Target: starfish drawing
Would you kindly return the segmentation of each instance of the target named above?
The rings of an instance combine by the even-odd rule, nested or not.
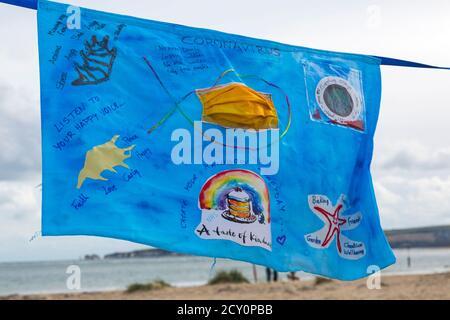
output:
[[[342,252],[342,248],[340,240],[341,226],[345,224],[347,220],[340,217],[339,214],[343,206],[342,202],[336,206],[333,213],[331,213],[319,206],[314,206],[314,210],[315,210],[321,214],[327,219],[328,223],[328,228],[327,233],[324,240],[323,239],[322,247],[326,247],[334,238],[335,234],[337,238],[337,247],[339,252]]]
[[[340,196],[335,206],[332,203],[325,195],[309,195],[308,200],[309,206],[313,213],[324,222],[324,227],[315,232],[305,235],[306,242],[312,247],[318,249],[323,249],[328,248],[333,241],[336,240],[336,247],[339,255],[344,258],[351,259],[358,259],[365,255],[365,247],[364,243],[352,240],[343,235],[341,231],[351,230],[355,228],[359,225],[363,215],[359,212],[344,216],[341,214],[348,209],[346,207],[345,195]]]

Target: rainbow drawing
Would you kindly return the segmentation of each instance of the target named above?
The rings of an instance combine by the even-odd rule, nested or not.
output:
[[[253,212],[257,216],[259,223],[270,223],[270,205],[269,192],[265,181],[258,175],[251,171],[239,169],[237,170],[229,170],[218,173],[206,181],[201,190],[199,196],[199,207],[203,210],[227,210],[227,198],[230,193],[235,190],[240,190],[249,195]]]

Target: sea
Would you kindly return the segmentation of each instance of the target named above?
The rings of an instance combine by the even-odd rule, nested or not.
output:
[[[19,294],[27,294],[68,293],[102,291],[121,290],[134,283],[146,283],[156,280],[162,280],[177,287],[203,285],[220,270],[238,269],[251,281],[264,282],[266,275],[265,267],[256,266],[256,274],[252,265],[248,263],[224,259],[217,259],[189,256],[169,256],[167,257],[117,259],[52,261],[34,262],[12,262],[0,263],[0,296]],[[397,260],[395,264],[383,270],[380,275],[409,274],[425,274],[445,272],[450,272],[450,248],[425,249],[400,249],[394,250]],[[298,271],[297,275],[302,280],[310,280],[315,276]],[[279,279],[282,281],[287,279],[287,273],[279,273]]]

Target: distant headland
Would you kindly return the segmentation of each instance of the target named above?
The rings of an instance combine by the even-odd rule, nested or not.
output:
[[[127,252],[119,252],[108,254],[104,256],[104,259],[118,259],[139,258],[151,258],[181,256],[186,256],[183,254],[175,253],[160,249],[142,249],[144,250],[139,250]]]
[[[406,229],[392,230],[384,231],[392,248],[427,248],[450,247],[450,225],[446,226],[436,226],[416,228]]]

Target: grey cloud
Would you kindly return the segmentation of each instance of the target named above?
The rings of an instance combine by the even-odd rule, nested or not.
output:
[[[13,88],[13,87],[0,84],[0,168],[0,181],[5,180],[10,181],[28,179],[32,176],[40,173],[41,167],[41,151],[40,128],[40,121],[37,101],[28,97],[26,92]]]
[[[443,148],[435,150],[428,150],[421,147],[408,146],[395,152],[382,162],[381,168],[386,169],[397,169],[421,171],[441,171],[450,169],[450,148]]]
[[[450,175],[444,176],[434,176],[415,178],[400,173],[393,175],[385,176],[375,179],[375,191],[383,226],[389,228],[400,226],[403,228],[409,227],[450,224]]]
[[[18,221],[25,222],[38,221],[40,214],[40,205],[41,191],[33,186],[34,182],[29,180],[24,181],[0,181],[0,212],[3,222],[5,218],[10,221]]]

